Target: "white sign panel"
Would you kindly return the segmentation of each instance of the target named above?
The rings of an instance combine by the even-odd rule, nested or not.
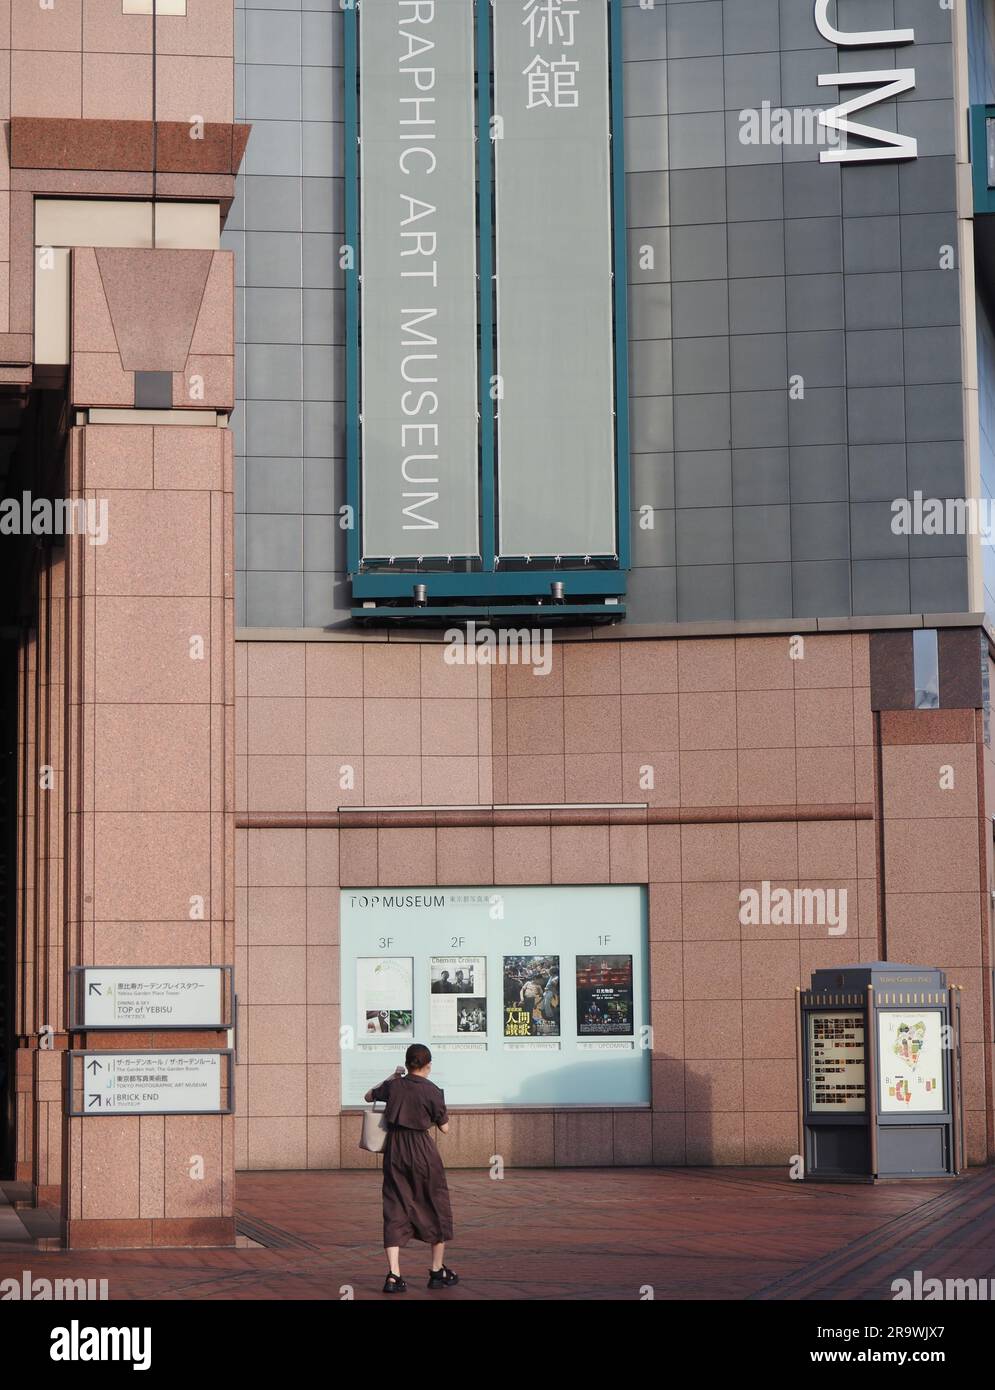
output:
[[[880,1094],[881,1112],[894,1113],[941,1112],[945,1111],[942,1010],[881,1010],[878,1015]]]
[[[223,1008],[223,971],[217,967],[134,968],[130,967],[89,967],[81,973],[82,1006],[80,1013],[85,1028],[226,1027]]]
[[[221,1111],[222,1055],[217,1053],[171,1053],[150,1051],[134,1053],[83,1053],[83,1114],[214,1113]]]
[[[478,395],[473,7],[465,0],[440,0],[419,4],[411,0],[376,0],[360,8],[362,390],[363,555],[373,559],[478,555]]]

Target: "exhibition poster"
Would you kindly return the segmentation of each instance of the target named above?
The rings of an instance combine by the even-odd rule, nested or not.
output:
[[[559,956],[516,956],[504,956],[504,1037],[509,1038],[527,1038],[560,1037],[560,1001]]]
[[[576,960],[577,1026],[579,1036],[631,1036],[633,1032],[633,959],[631,955],[579,955]]]
[[[881,1112],[942,1112],[945,1108],[943,1072],[943,1049],[942,1012],[938,1010],[920,1010],[916,1011],[880,1010],[878,1016],[880,1095]]]
[[[359,1033],[368,1037],[387,1036],[394,1038],[413,1037],[413,959],[409,957],[359,957],[357,961],[357,1013]]]
[[[456,1037],[465,1034],[487,1035],[486,958],[482,956],[432,956],[429,961],[430,975],[431,1033],[434,1038]]]

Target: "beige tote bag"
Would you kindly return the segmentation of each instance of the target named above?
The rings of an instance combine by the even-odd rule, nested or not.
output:
[[[360,1149],[372,1153],[379,1153],[383,1149],[388,1131],[384,1120],[385,1106],[380,1110],[375,1103],[370,1109],[364,1112],[362,1128],[359,1144]]]

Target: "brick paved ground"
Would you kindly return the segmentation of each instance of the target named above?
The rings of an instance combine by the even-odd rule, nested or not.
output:
[[[430,1295],[424,1287],[428,1250],[415,1243],[407,1252],[408,1299],[638,1299],[649,1284],[657,1299],[890,1299],[892,1279],[919,1269],[928,1277],[991,1277],[995,1269],[995,1170],[977,1170],[958,1181],[836,1186],[792,1183],[780,1171],[735,1169],[515,1170],[496,1182],[485,1172],[450,1172],[457,1235],[447,1259],[463,1276],[459,1288]],[[25,1270],[52,1278],[108,1278],[111,1299],[328,1299],[350,1285],[358,1298],[380,1297],[384,1266],[380,1240],[379,1176],[368,1172],[284,1172],[240,1174],[237,1199],[242,1246],[236,1250],[76,1252],[38,1250],[20,1219],[41,1230],[33,1214],[0,1205],[0,1279]],[[20,1195],[12,1184],[4,1184],[8,1197]]]

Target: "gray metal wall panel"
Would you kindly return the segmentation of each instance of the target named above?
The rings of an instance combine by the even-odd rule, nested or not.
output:
[[[920,135],[920,157],[909,164],[843,169],[819,164],[817,149],[742,145],[739,113],[746,100],[812,106],[828,99],[814,76],[833,67],[836,55],[815,31],[811,0],[658,0],[652,11],[626,0],[623,14],[626,123],[634,162],[626,177],[631,328],[633,564],[626,603],[633,622],[956,610],[967,602],[962,536],[896,538],[882,521],[889,501],[917,489],[938,498],[963,493],[963,442],[950,413],[961,361],[945,344],[960,337],[957,271],[938,270],[939,247],[956,239],[950,13],[931,0],[900,0],[895,20],[916,28],[917,90],[902,97],[902,128]],[[239,251],[240,338],[237,499],[244,516],[238,567],[239,622],[260,626],[323,625],[345,619],[350,605],[343,559],[306,519],[333,516],[346,500],[340,434],[325,405],[344,400],[338,307],[331,333],[321,328],[330,300],[341,301],[342,183],[338,155],[326,177],[308,176],[291,163],[298,142],[289,138],[285,167],[242,175],[224,242]],[[341,11],[329,0],[324,13],[282,0],[278,9],[236,7],[238,120],[339,121],[342,108]],[[309,327],[305,336],[283,340],[283,301],[266,291],[289,290]],[[790,367],[808,382],[806,402],[775,404]],[[983,327],[982,380],[995,380],[995,329]],[[987,490],[995,473],[995,430],[982,415]],[[312,40],[327,30],[334,41],[330,65]],[[989,65],[976,41],[971,69]],[[332,356],[331,369],[310,360],[317,351]],[[987,588],[995,594],[995,562],[986,568]],[[273,49],[283,32],[289,57]],[[716,255],[701,264],[706,242]]]

